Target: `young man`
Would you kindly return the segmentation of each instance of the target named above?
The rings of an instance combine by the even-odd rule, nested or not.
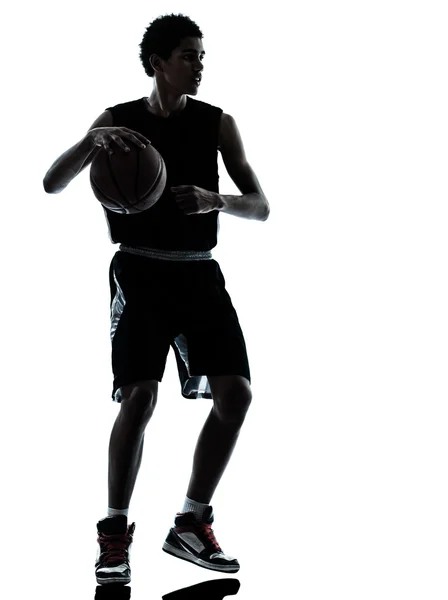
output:
[[[43,181],[47,193],[58,193],[89,164],[101,147],[110,152],[126,152],[132,143],[142,147],[151,142],[164,158],[167,169],[167,184],[163,195],[153,207],[137,215],[122,215],[104,209],[112,242],[121,244],[110,266],[112,363],[114,378],[112,398],[121,405],[110,439],[108,516],[97,523],[99,547],[95,570],[98,583],[130,582],[129,551],[136,525],[127,523],[129,505],[142,457],[145,428],[152,416],[170,345],[175,351],[183,397],[213,399],[213,406],[197,442],[190,481],[182,512],[178,513],[163,546],[166,552],[206,568],[231,573],[239,570],[238,560],[223,553],[212,531],[213,512],[210,502],[231,455],[251,401],[250,374],[244,338],[219,265],[211,256],[211,249],[216,246],[219,210],[248,219],[266,220],[269,214],[269,204],[246,158],[242,142],[234,119],[218,108],[188,97],[197,94],[203,70],[204,51],[201,31],[195,23],[184,15],[168,15],[155,20],[147,29],[140,45],[140,58],[147,74],[155,80],[150,97],[110,107],[96,120],[84,138],[60,157],[51,167]],[[241,196],[219,195],[217,155],[218,148],[230,176],[241,192]]]

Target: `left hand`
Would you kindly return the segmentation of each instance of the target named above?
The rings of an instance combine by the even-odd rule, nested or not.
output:
[[[182,185],[169,188],[176,196],[176,203],[179,209],[188,215],[207,213],[218,209],[219,203],[219,195],[215,192],[210,191],[193,185]]]

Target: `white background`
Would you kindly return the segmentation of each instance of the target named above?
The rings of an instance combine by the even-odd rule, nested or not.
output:
[[[214,497],[215,531],[224,550],[240,559],[241,600],[280,597],[309,600],[446,599],[448,590],[447,383],[448,288],[447,283],[447,24],[443,2],[341,1],[250,3],[99,1],[69,3],[46,1],[9,6],[1,21],[2,95],[1,348],[3,416],[1,423],[2,585],[10,587],[8,599],[43,594],[48,598],[77,598],[93,597],[97,521],[106,515],[108,442],[119,407],[111,399],[108,266],[116,248],[109,242],[104,214],[90,189],[86,170],[59,195],[45,195],[41,181],[55,158],[81,138],[105,107],[151,94],[153,84],[140,65],[138,45],[148,24],[161,14],[183,12],[197,22],[204,34],[205,72],[197,98],[220,107],[235,117],[250,161],[271,204],[271,217],[265,224],[221,214],[221,231],[214,257],[219,261],[245,333],[252,371],[254,399],[233,457]],[[195,442],[212,403],[206,400],[191,401],[181,398],[174,358],[170,353],[157,408],[146,434],[144,456],[128,517],[137,524],[132,557],[132,598],[157,598],[175,589],[220,576],[164,554],[160,548],[186,493]],[[221,194],[239,194],[220,160]]]

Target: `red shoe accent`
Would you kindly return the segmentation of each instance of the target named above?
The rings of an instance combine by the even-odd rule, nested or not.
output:
[[[200,523],[200,529],[207,539],[212,546],[218,552],[222,552],[222,550],[217,541],[212,528],[211,525],[212,524]]]
[[[130,542],[128,534],[111,534],[109,535],[101,533],[98,539],[98,543],[104,545],[105,549],[102,553],[102,561],[104,565],[112,565],[123,560],[126,555]]]

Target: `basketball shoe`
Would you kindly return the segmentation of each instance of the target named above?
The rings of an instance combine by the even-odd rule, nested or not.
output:
[[[130,552],[133,541],[133,536],[135,529],[135,523],[127,526],[127,517],[123,515],[112,517],[107,517],[101,520],[97,524],[97,531],[98,535],[97,542],[99,543],[95,565],[95,572],[97,584],[121,583],[125,584],[130,583],[131,577],[130,560]]]
[[[214,520],[213,510],[210,505],[204,514],[203,522],[198,521],[194,513],[177,513],[175,520],[175,526],[171,528],[162,548],[166,552],[177,557],[191,562],[205,568],[221,572],[234,573],[241,569],[238,561],[232,557],[224,554],[216,539],[211,526]]]

